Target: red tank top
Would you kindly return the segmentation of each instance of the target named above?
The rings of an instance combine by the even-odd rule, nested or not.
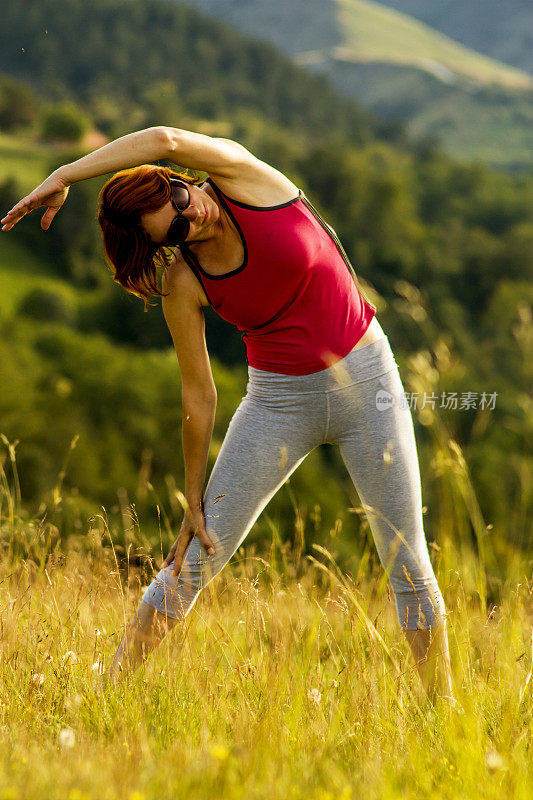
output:
[[[357,285],[354,271],[335,232],[323,220],[301,190],[295,199],[277,206],[257,207],[235,201],[227,196],[208,178],[221,204],[233,222],[242,240],[244,251],[244,262],[231,272],[216,277],[204,271],[189,247],[181,246],[182,255],[200,282],[212,307],[219,315],[242,331],[248,365],[262,370],[291,375],[302,375],[319,371],[346,356],[364,334],[376,312],[376,307],[366,299]]]

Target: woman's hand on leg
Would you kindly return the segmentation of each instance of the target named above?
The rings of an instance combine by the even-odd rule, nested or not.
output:
[[[202,509],[187,509],[184,516],[178,537],[170,550],[168,555],[162,565],[162,569],[168,566],[174,561],[173,570],[173,574],[177,575],[181,569],[185,552],[190,542],[195,535],[197,536],[208,555],[214,555],[215,549],[213,544],[206,531],[205,524],[205,518]]]

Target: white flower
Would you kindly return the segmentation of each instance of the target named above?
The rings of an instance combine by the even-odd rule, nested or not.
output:
[[[316,688],[312,688],[308,690],[308,699],[312,702],[313,702],[317,705],[319,705],[321,700],[321,695],[320,691]]]
[[[105,668],[103,664],[100,660],[96,660],[98,661],[94,662],[91,669],[99,675],[103,674],[105,670]]]
[[[45,679],[45,678],[44,674],[40,673],[34,673],[32,676],[32,680],[34,684],[38,685],[42,685],[44,683]]]
[[[486,754],[486,766],[490,774],[499,770],[504,770],[508,768],[505,762],[500,753],[493,749],[489,749]]]
[[[68,651],[63,655],[62,660],[64,664],[73,664],[77,663],[78,659],[78,658],[75,652],[70,650],[71,651]]]
[[[75,733],[73,729],[68,726],[60,731],[59,736],[59,743],[62,748],[69,749],[75,747]]]

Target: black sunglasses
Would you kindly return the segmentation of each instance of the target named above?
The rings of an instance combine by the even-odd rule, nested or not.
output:
[[[171,178],[169,181],[171,189],[171,201],[173,206],[178,213],[171,223],[166,236],[166,244],[173,246],[184,243],[189,233],[190,227],[190,223],[181,213],[190,205],[190,193],[187,184],[180,180]]]

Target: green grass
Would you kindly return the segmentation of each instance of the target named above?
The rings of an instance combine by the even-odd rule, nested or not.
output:
[[[89,294],[88,290],[83,290],[73,286],[66,280],[50,274],[49,265],[40,258],[38,250],[33,251],[9,233],[0,230],[0,313],[7,316],[13,312],[22,296],[28,291],[34,288],[45,288],[58,293],[73,301]],[[62,152],[62,148],[52,145],[46,145],[35,141],[32,133],[16,135],[0,133],[0,183],[9,178],[15,179],[22,192],[28,193],[47,177],[50,162]],[[42,217],[45,208],[32,212]],[[0,216],[3,217],[9,209],[2,208]]]
[[[0,798],[15,800],[87,800],[185,798],[330,800],[482,797],[486,800],[527,800],[533,791],[532,612],[531,560],[510,554],[499,562],[506,579],[498,586],[498,604],[487,612],[476,590],[477,557],[467,548],[457,549],[451,533],[441,529],[435,566],[449,615],[449,639],[457,707],[424,701],[380,568],[369,568],[368,551],[353,572],[338,570],[324,550],[302,559],[288,544],[276,552],[242,547],[227,568],[204,591],[184,624],[179,625],[139,672],[115,688],[100,685],[144,584],[151,579],[143,539],[128,532],[127,549],[110,547],[117,533],[107,527],[105,513],[89,520],[86,532],[59,543],[53,529],[53,510],[44,524],[19,517],[12,491],[2,494],[0,589],[2,616]]]
[[[0,183],[11,177],[16,178],[24,191],[29,192],[46,178],[48,174],[48,164],[58,150],[52,146],[43,144],[35,141],[32,135],[27,133],[14,135],[0,132]]]
[[[335,0],[338,6],[339,21],[344,40],[340,42],[343,59],[359,61],[367,60],[416,66],[433,72],[436,66],[441,65],[452,72],[482,85],[495,83],[513,89],[532,89],[533,79],[526,73],[468,49],[413,18],[369,0]]]
[[[0,232],[0,314],[7,317],[14,313],[21,298],[29,291],[35,288],[43,288],[60,294],[66,299],[75,302],[82,297],[90,294],[90,290],[82,290],[73,286],[66,280],[50,275],[47,264],[38,258],[38,253],[33,252],[28,248],[5,232]]]

